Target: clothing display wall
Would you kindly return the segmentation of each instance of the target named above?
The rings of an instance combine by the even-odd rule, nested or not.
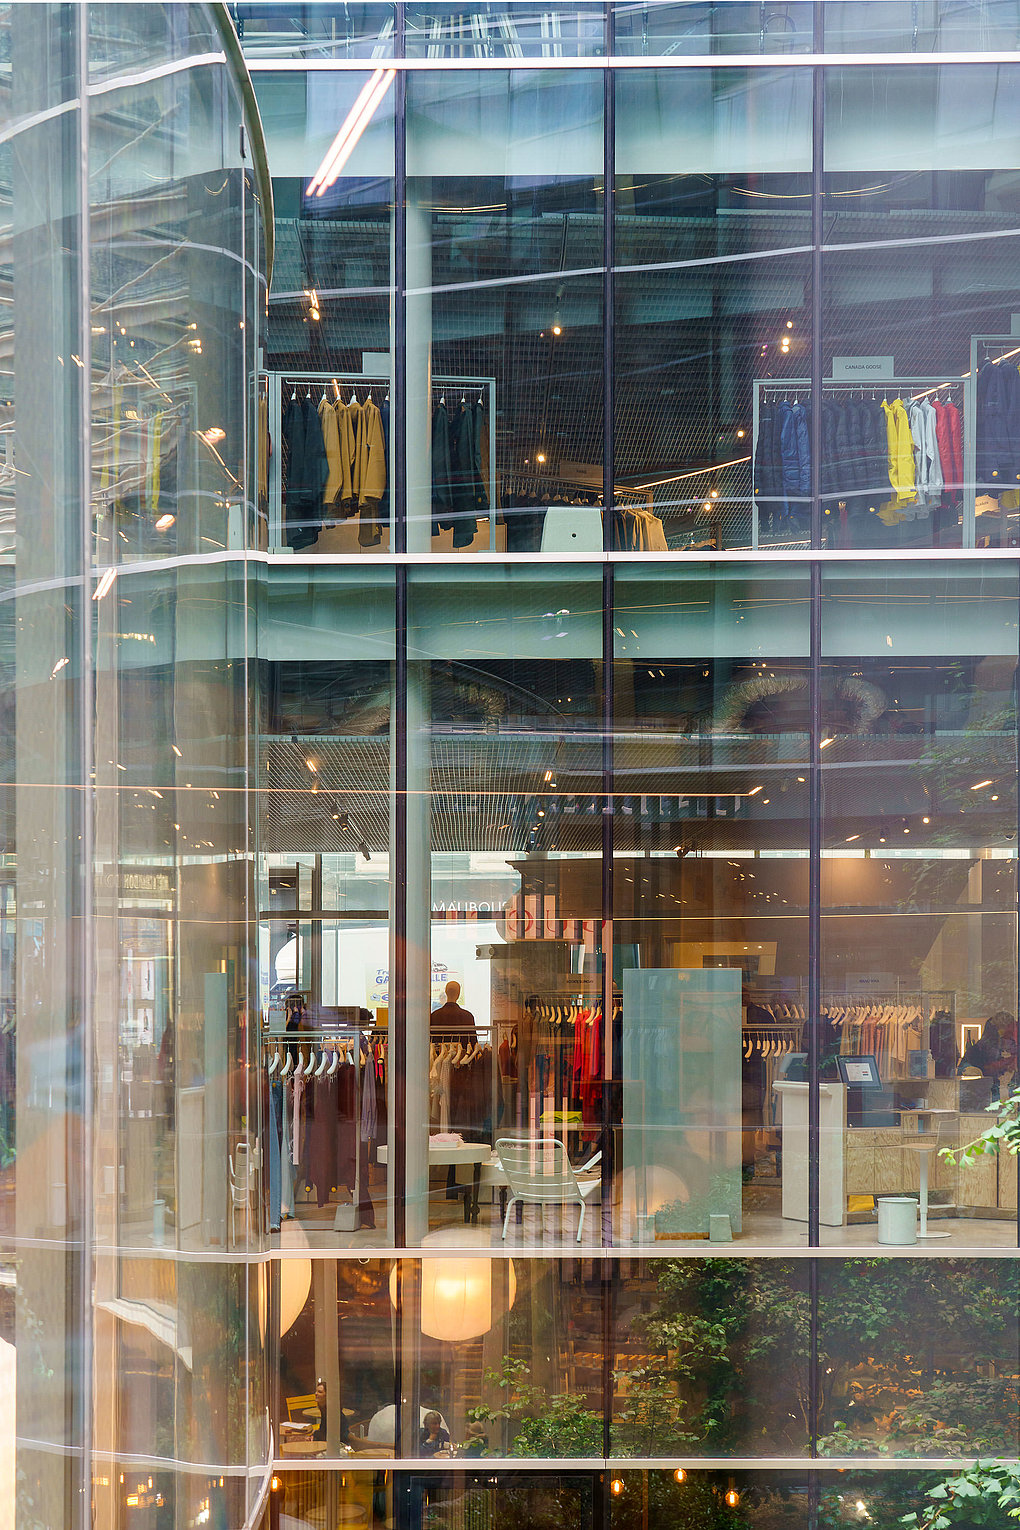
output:
[[[459,403],[449,402],[442,388],[433,406],[431,426],[433,536],[452,529],[454,548],[468,547],[477,535],[479,519],[489,516],[489,428],[481,395],[474,399],[462,396]]]
[[[948,514],[957,517],[963,481],[963,417],[960,378],[950,379],[893,379],[872,391],[854,384],[826,383],[820,405],[822,454],[819,485],[827,508],[849,523],[873,514],[890,529],[904,521]],[[753,492],[766,528],[807,536],[812,485],[812,400],[799,383],[775,384],[759,380],[757,384]]]
[[[315,388],[322,393],[317,403],[311,385],[285,383],[282,421],[284,534],[287,545],[297,550],[314,544],[324,527],[358,517],[358,543],[367,548],[381,543],[388,482],[389,401],[385,384],[368,384],[359,400],[356,388],[344,399],[338,383]],[[382,405],[376,403],[374,392],[386,391]]]
[[[355,1200],[360,1227],[375,1226],[375,1213],[369,1190],[369,1163],[374,1159],[376,1146],[386,1136],[386,1042],[380,1038],[362,1037],[269,1044],[264,1060],[268,1095],[265,1119],[269,1122],[267,1152],[270,1229],[279,1228],[281,1217],[293,1216],[301,1194],[314,1195],[318,1208],[337,1200]]]

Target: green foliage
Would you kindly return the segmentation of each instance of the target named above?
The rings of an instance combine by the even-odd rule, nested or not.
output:
[[[998,1154],[1004,1149],[1014,1156],[1020,1153],[1020,1089],[1016,1089],[1005,1101],[997,1101],[986,1107],[986,1111],[995,1115],[994,1123],[971,1142],[962,1147],[940,1149],[940,1156],[951,1165],[972,1166],[983,1156]]]
[[[920,1530],[949,1530],[954,1527],[1004,1526],[1006,1520],[1020,1519],[1020,1463],[997,1460],[980,1460],[973,1466],[936,1484],[924,1495],[931,1502],[919,1511],[903,1516],[900,1523]]]
[[[802,1450],[808,1415],[808,1362],[810,1313],[807,1295],[795,1264],[789,1261],[713,1258],[693,1260],[657,1260],[650,1266],[658,1287],[653,1311],[633,1317],[631,1331],[662,1358],[628,1377],[633,1389],[615,1422],[614,1447],[624,1453],[677,1453],[681,1446],[697,1441],[722,1454],[755,1435],[757,1448]]]
[[[488,1423],[504,1419],[510,1421],[514,1432],[508,1454],[518,1457],[582,1457],[603,1455],[603,1430],[602,1413],[591,1410],[582,1394],[550,1395],[530,1382],[530,1368],[526,1362],[505,1357],[501,1371],[485,1371],[484,1382],[504,1393],[500,1406],[480,1406],[468,1410],[469,1420]]]
[[[1020,1264],[1004,1260],[859,1258],[824,1261],[819,1296],[819,1453],[837,1457],[1016,1454],[1020,1393],[1017,1354]],[[805,1448],[809,1419],[810,1306],[804,1266],[793,1260],[712,1258],[656,1261],[649,1267],[657,1285],[648,1310],[621,1317],[623,1328],[652,1352],[642,1369],[627,1373],[628,1388],[613,1418],[613,1449],[621,1454],[670,1456],[694,1447],[716,1453],[754,1450],[796,1454]]]

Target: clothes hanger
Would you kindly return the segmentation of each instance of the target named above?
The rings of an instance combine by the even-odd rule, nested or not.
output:
[[[339,1049],[336,1047],[326,1075],[329,1079],[334,1077],[339,1067],[341,1054]]]
[[[321,1051],[321,1055],[318,1068],[315,1072],[314,1077],[319,1078],[323,1076],[330,1061],[330,1055],[324,1046]]]
[[[280,1060],[280,1053],[278,1047],[273,1053],[268,1065],[268,1073],[271,1077],[276,1071],[279,1066]]]
[[[280,1071],[280,1077],[283,1078],[289,1077],[293,1069],[294,1063],[293,1055],[289,1051]]]

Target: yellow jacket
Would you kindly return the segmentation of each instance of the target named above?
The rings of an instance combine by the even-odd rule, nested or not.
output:
[[[385,446],[381,413],[370,397],[362,406],[358,426],[356,452],[356,473],[359,506],[363,506],[368,499],[378,503],[385,493],[387,475]]]
[[[901,400],[897,398],[890,404],[883,400],[882,407],[886,417],[889,479],[898,500],[912,500],[916,497],[915,488],[915,466],[913,450],[913,440],[906,410]]]
[[[332,506],[340,496],[342,477],[341,466],[341,449],[336,406],[324,395],[318,407],[318,413],[328,464],[328,477],[323,493],[323,502],[325,506]]]

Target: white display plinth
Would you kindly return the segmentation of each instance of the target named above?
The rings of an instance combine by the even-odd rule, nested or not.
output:
[[[772,1085],[781,1103],[782,1153],[782,1214],[785,1219],[808,1221],[808,1104],[810,1084],[803,1082],[780,1081]],[[819,1219],[823,1225],[840,1226],[846,1223],[844,1152],[846,1112],[846,1087],[840,1083],[820,1083],[819,1088]]]

